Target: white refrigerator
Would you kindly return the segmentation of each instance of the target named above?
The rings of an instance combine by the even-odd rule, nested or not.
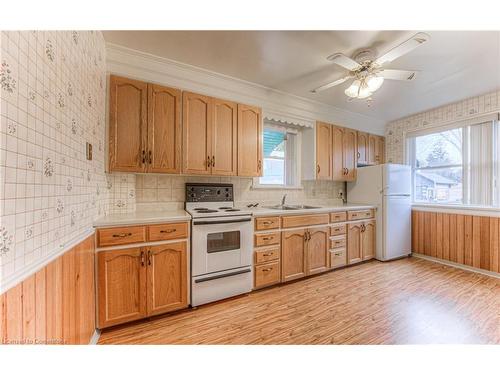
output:
[[[347,183],[347,200],[351,203],[358,203],[374,205],[377,207],[376,216],[377,221],[376,240],[376,259],[383,261],[400,258],[409,255],[411,250],[411,166],[396,164],[382,164],[374,166],[361,167],[357,169],[357,181]]]

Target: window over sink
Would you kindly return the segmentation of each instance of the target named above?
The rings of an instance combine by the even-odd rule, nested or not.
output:
[[[272,125],[264,123],[263,138],[263,176],[254,179],[254,187],[259,188],[300,188],[300,182],[298,166],[299,154],[299,142],[300,134],[296,129],[289,127]]]

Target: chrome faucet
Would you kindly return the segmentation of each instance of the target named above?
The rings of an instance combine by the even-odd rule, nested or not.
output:
[[[282,206],[286,205],[285,204],[285,202],[287,194],[284,194],[282,198],[281,205]]]

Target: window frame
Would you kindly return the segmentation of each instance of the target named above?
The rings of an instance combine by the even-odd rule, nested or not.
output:
[[[492,184],[490,205],[481,206],[496,209],[500,208],[500,187],[497,182],[500,177],[500,162],[496,158],[500,153],[500,140],[496,138],[500,136],[500,113],[496,112],[470,118],[462,121],[456,121],[433,127],[404,133],[405,140],[404,145],[405,160],[406,164],[411,166],[412,199],[412,203],[416,205],[448,206],[469,207],[481,207],[479,205],[470,203],[470,185],[469,176],[470,162],[469,158],[470,148],[470,130],[472,126],[480,125],[491,121],[493,127],[492,131],[491,174],[491,179],[490,183]],[[433,202],[423,201],[416,201],[415,186],[415,178],[417,170],[428,170],[437,169],[452,168],[455,167],[462,167],[462,203]],[[417,137],[443,132],[460,128],[462,129],[462,164],[453,164],[434,167],[416,167],[416,147],[415,143]]]
[[[285,167],[284,169],[285,177],[284,175],[285,184],[262,184],[260,181],[261,176],[253,178],[252,189],[288,189],[299,190],[303,189],[301,182],[301,149],[302,135],[300,130],[295,127],[276,125],[272,123],[264,121],[263,128],[263,133],[266,129],[270,129],[282,131],[288,134],[293,134],[295,138],[295,144],[292,148],[285,144],[285,155],[283,159],[279,158],[274,159],[284,160]]]

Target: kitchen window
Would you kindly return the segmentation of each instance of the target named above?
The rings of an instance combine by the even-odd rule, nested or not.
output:
[[[274,187],[281,188],[300,188],[299,184],[300,180],[298,175],[299,145],[299,139],[300,135],[297,130],[293,128],[264,124],[263,137],[263,176],[254,180],[254,187],[261,188],[270,188]]]
[[[410,134],[407,139],[408,143],[408,161],[412,167],[413,173],[413,200],[417,203],[451,204],[487,206],[500,206],[500,190],[497,185],[497,180],[499,174],[498,152],[500,148],[498,113],[493,116],[488,116],[455,124],[444,128],[428,130],[422,132]]]

